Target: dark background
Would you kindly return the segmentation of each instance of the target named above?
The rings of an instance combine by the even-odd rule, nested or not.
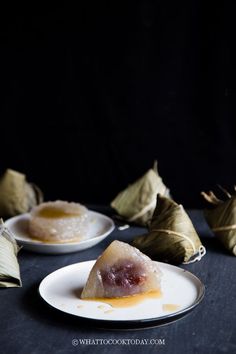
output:
[[[90,203],[109,203],[116,194],[152,166],[154,159],[158,159],[160,173],[175,199],[188,207],[204,207],[199,191],[213,188],[218,183],[231,190],[235,183],[236,131],[235,111],[236,107],[235,64],[235,13],[229,1],[223,3],[200,1],[168,1],[105,2],[94,4],[90,2],[74,7],[68,4],[50,8],[26,7],[22,4],[18,7],[2,9],[0,14],[1,32],[1,101],[0,171],[10,167],[23,172],[44,190],[46,199],[64,199]]]

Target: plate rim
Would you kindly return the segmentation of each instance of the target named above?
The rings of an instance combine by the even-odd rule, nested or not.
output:
[[[51,308],[62,313],[84,321],[96,324],[100,327],[107,328],[107,325],[114,325],[114,328],[123,329],[121,328],[131,329],[135,326],[142,327],[146,325],[149,328],[153,326],[161,326],[170,323],[174,322],[188,314],[196,307],[201,303],[204,298],[206,291],[205,285],[203,283],[196,275],[189,271],[180,267],[166,263],[162,262],[154,261],[164,267],[177,269],[178,272],[183,271],[181,272],[186,273],[196,281],[197,281],[200,286],[198,295],[196,299],[193,304],[183,309],[164,316],[154,317],[149,318],[145,319],[121,320],[105,319],[98,319],[74,314],[58,308],[49,303],[42,295],[40,289],[44,281],[53,274],[58,272],[63,269],[75,266],[82,263],[91,263],[93,264],[97,261],[93,259],[81,262],[77,262],[60,268],[50,273],[42,279],[38,287],[38,293],[41,299]]]
[[[77,242],[57,243],[46,243],[42,241],[31,239],[33,240],[24,240],[20,238],[14,233],[14,237],[18,243],[19,242],[22,245],[34,246],[38,246],[48,248],[53,247],[62,248],[66,246],[74,246],[83,245],[87,243],[92,240],[99,240],[100,238],[104,238],[106,237],[113,232],[115,228],[115,224],[113,220],[108,216],[99,212],[92,210],[88,209],[89,213],[93,214],[98,215],[104,219],[106,219],[110,224],[110,226],[108,230],[101,235],[95,236],[94,237]],[[22,213],[24,214],[17,215],[8,219],[4,221],[6,227],[10,228],[11,227],[7,224],[9,223],[22,218],[30,216],[30,213]]]

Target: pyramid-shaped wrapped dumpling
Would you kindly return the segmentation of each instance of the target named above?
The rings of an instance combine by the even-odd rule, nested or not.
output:
[[[122,219],[144,226],[148,224],[152,217],[156,204],[156,196],[158,193],[165,196],[170,197],[169,189],[165,185],[162,180],[158,172],[157,167],[157,162],[155,161],[153,168],[148,170],[144,175],[119,193],[111,203],[111,207],[116,210],[116,211]]]
[[[28,183],[25,175],[21,173],[11,169],[7,169],[4,174],[0,178],[0,217],[9,217],[28,212],[30,209],[43,201],[43,195],[40,189],[34,184]]]
[[[126,243],[117,240],[112,242],[98,259],[90,272],[89,277],[81,295],[81,298],[108,298],[123,297],[147,292],[160,290],[160,286],[161,272],[158,267],[150,258],[143,254],[137,249]]]
[[[203,257],[206,252],[194,227],[191,220],[181,204],[178,204],[172,200],[158,194],[156,207],[151,222],[148,233],[137,237],[133,240],[133,245],[152,258],[157,260],[174,264],[187,263],[199,260]]]
[[[201,193],[205,200],[206,200],[214,207],[204,212],[207,222],[212,230],[225,247],[227,249],[234,255],[236,256],[236,203],[236,192],[232,195],[227,191],[224,188],[220,187],[226,195],[227,199],[225,200],[218,199],[216,195],[211,191],[207,193],[203,192]]]

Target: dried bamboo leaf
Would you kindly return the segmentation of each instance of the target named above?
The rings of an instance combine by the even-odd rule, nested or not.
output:
[[[0,221],[0,287],[18,287],[22,286],[20,275],[19,265],[17,259],[17,255],[19,248],[14,238],[9,231],[5,226],[1,218]]]
[[[150,226],[149,233],[138,237],[133,241],[133,245],[152,258],[162,261],[174,264],[185,263],[199,259],[202,257],[201,252],[205,250],[189,217],[185,211],[182,205],[179,205],[172,200],[159,194],[157,197],[157,201],[156,208],[153,215]]]
[[[232,195],[224,188],[220,185],[218,184],[216,185],[220,188],[218,189],[221,189],[222,193],[223,191],[225,195],[229,198],[231,198]]]
[[[215,194],[211,191],[210,191],[207,193],[202,191],[201,194],[205,200],[214,205],[218,205],[222,203],[223,203],[223,201],[217,198]]]
[[[161,195],[170,196],[168,187],[166,187],[157,171],[157,162],[154,162],[154,166],[153,169],[149,169],[144,175],[132,184],[118,194],[115,199],[111,203],[111,205],[123,219],[130,222],[134,222],[139,225],[146,226],[151,219],[156,205],[156,196],[159,192]]]

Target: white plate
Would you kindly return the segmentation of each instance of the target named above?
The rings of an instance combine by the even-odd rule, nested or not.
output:
[[[30,238],[28,231],[28,223],[30,216],[28,213],[17,216],[7,220],[5,224],[14,235],[18,243],[28,250],[39,253],[55,254],[59,254],[70,253],[80,251],[91,247],[102,241],[105,238],[114,230],[115,226],[113,221],[108,217],[102,214],[89,210],[89,225],[88,223],[89,230],[88,232],[89,236],[87,239],[79,242],[61,243],[46,243]]]
[[[200,303],[204,296],[204,286],[198,278],[191,273],[182,269],[168,264],[158,263],[163,273],[162,282],[162,297],[154,299],[147,298],[142,302],[133,306],[122,308],[113,308],[108,304],[97,301],[80,300],[80,294],[85,284],[91,269],[96,261],[87,261],[64,267],[48,275],[41,283],[39,287],[39,292],[42,298],[50,305],[56,309],[71,315],[77,316],[81,319],[92,320],[95,324],[103,327],[116,328],[135,328],[162,325],[176,320],[189,312]],[[165,309],[166,304],[178,305],[178,309],[167,311]]]

